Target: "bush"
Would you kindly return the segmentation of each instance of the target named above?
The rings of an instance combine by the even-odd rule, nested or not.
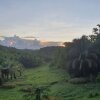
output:
[[[54,81],[56,82],[51,82],[50,85],[54,85],[58,83],[58,81]]]
[[[24,87],[20,89],[20,91],[25,92],[32,92],[33,88],[32,86],[26,86],[28,87]]]
[[[0,79],[0,87],[3,83],[3,82],[1,78]]]
[[[68,81],[71,83],[76,84],[80,84],[89,82],[90,81],[86,78],[73,78]]]
[[[2,88],[7,89],[11,89],[16,87],[16,84],[6,84],[8,83],[4,84],[3,83]]]
[[[98,94],[100,93],[94,92],[90,93],[89,92],[88,98],[92,98],[100,95]]]
[[[33,68],[39,66],[41,63],[42,65],[42,60],[40,58],[36,57],[30,57],[24,56],[19,58],[19,62],[26,68]]]

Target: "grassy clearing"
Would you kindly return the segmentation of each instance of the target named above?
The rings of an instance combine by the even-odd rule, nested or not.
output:
[[[20,78],[16,80],[14,80],[8,83],[10,83],[17,84],[16,88],[10,89],[4,89],[0,88],[0,100],[24,100],[23,96],[24,94],[23,92],[19,91],[21,88],[26,87],[29,85],[32,85],[34,87],[39,86],[48,85],[50,90],[49,95],[53,98],[62,98],[62,100],[81,100],[79,99],[84,100],[99,100],[100,96],[100,83],[91,83],[76,85],[71,84],[67,81],[68,79],[68,78],[64,71],[56,69],[51,69],[47,66],[49,65],[46,65],[44,66],[32,69],[30,69],[26,70],[23,76],[23,77]]]

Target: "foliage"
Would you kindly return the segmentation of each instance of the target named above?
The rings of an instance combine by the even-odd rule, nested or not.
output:
[[[70,83],[77,84],[83,84],[88,82],[90,81],[86,78],[85,78],[79,77],[81,78],[74,78],[69,80]]]
[[[16,87],[16,85],[14,84],[6,84],[8,83],[2,85],[3,90],[4,89],[12,89]]]
[[[48,98],[48,91],[49,91],[47,87],[46,86],[42,86],[40,87],[36,87],[32,89],[30,90],[32,91],[26,92],[27,93],[23,96],[25,99],[26,100],[32,100],[32,98],[35,100],[43,100]]]
[[[40,58],[36,57],[28,56],[23,56],[21,57],[20,57],[19,61],[22,65],[23,64],[24,67],[29,68],[36,67],[43,63],[43,62]]]
[[[23,98],[23,95],[28,95],[28,93],[24,92],[26,93],[19,91],[19,90],[23,88],[23,86],[24,85],[24,87],[28,87],[26,86],[29,84],[33,84],[33,87],[42,86],[44,85],[45,86],[50,84],[56,81],[58,81],[58,83],[51,85],[49,86],[51,87],[47,87],[50,89],[49,96],[51,100],[51,98],[54,99],[52,98],[59,100],[59,99],[66,100],[91,100],[91,99],[95,100],[99,100],[100,96],[100,82],[92,83],[91,82],[83,84],[71,84],[65,80],[69,80],[69,76],[67,75],[66,75],[65,71],[64,71],[60,69],[51,69],[47,66],[49,65],[44,65],[44,66],[33,68],[35,69],[26,69],[24,75],[21,79],[14,80],[9,83],[14,84],[12,83],[16,84],[16,87],[11,89],[6,89],[0,88],[0,100],[25,100],[25,98]],[[89,96],[91,95],[92,92],[93,97]],[[33,100],[34,100],[34,97],[32,93]],[[98,95],[95,96],[95,94],[97,94],[98,92]],[[22,86],[21,84],[22,84],[23,84]]]
[[[71,42],[66,42],[64,43],[65,47],[59,50],[61,51],[55,55],[57,56],[56,61],[54,65],[59,67],[62,68],[66,69],[66,70],[72,78],[73,77],[87,77],[91,80],[94,80],[97,76],[100,70],[100,60],[99,62],[100,56],[100,52],[99,54],[100,48],[100,26],[98,23],[98,28],[93,28],[93,32],[94,34],[87,36],[83,35],[81,38],[77,39],[75,39]]]
[[[8,47],[0,46],[0,67],[8,67],[8,65],[11,65],[13,63],[15,66],[15,63],[19,65],[19,64],[24,67],[29,68],[33,68],[39,66],[41,65],[39,64],[42,64],[46,62],[46,63],[51,61],[53,58],[55,53],[58,48],[59,47],[48,47],[42,48],[39,50],[20,50],[10,47]]]
[[[78,59],[77,57],[76,59],[72,61],[72,65],[68,66],[69,68],[68,73],[69,71],[69,74],[73,77],[87,77],[91,80],[94,80],[98,74],[99,72],[99,66],[100,64],[98,56],[94,53],[92,53],[89,51],[88,50],[85,54],[81,54]]]

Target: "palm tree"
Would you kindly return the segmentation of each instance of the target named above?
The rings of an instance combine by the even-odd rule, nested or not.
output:
[[[90,40],[93,44],[96,40],[96,36],[94,35],[89,35]]]
[[[73,60],[72,65],[73,77],[81,77],[80,64],[80,60],[76,58],[77,59]]]
[[[98,31],[99,29],[99,35],[100,33],[100,24],[97,24],[98,28],[99,27]]]
[[[70,70],[70,75],[71,75],[75,78],[83,77],[86,78],[90,78],[88,79],[94,81],[96,78],[99,72],[98,68],[99,69],[98,67],[100,66],[98,65],[99,63],[98,64],[99,60],[98,56],[94,53],[90,52],[85,52],[87,53],[80,54],[80,56],[72,61],[72,65],[70,65],[70,69],[69,72]]]
[[[98,29],[97,28],[93,28],[93,30],[94,34],[98,34]]]

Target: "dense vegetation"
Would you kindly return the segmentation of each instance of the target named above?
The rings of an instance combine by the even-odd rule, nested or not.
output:
[[[7,65],[5,64],[15,63],[15,65],[18,64],[22,64],[25,68],[29,68],[36,67],[42,64],[42,63],[49,62],[53,59],[53,55],[54,55],[58,47],[48,47],[42,48],[39,50],[20,50],[13,48],[9,47],[8,49],[8,47],[0,46],[0,66],[4,66],[3,67]]]
[[[98,28],[93,28],[93,34],[88,36],[83,35],[81,38],[77,39],[75,39],[71,42],[66,42],[64,43],[65,47],[61,48],[57,53],[56,56],[53,61],[51,65],[52,65],[65,69],[69,74],[71,78],[86,78],[89,82],[90,80],[94,81],[98,75],[98,74],[100,71],[100,59],[99,61],[100,57],[100,26],[98,23]]]
[[[45,100],[53,100],[54,98],[58,100],[58,99],[67,100],[81,100],[79,99],[86,100],[90,100],[90,99],[94,100],[98,100],[100,97],[100,74],[99,76],[100,68],[100,26],[98,23],[98,28],[93,28],[93,34],[88,36],[84,35],[80,38],[79,39],[75,39],[71,42],[65,42],[63,47],[48,47],[42,48],[38,50],[19,50],[14,48],[1,46],[0,47],[0,95],[0,100]],[[11,79],[9,77],[10,75]],[[7,72],[9,71],[10,73]],[[70,83],[75,83],[73,84]]]
[[[36,51],[30,50],[20,50],[13,48],[9,47],[8,49],[8,47],[0,46],[0,85],[1,85],[6,81],[9,79],[15,79],[18,77],[16,76],[21,76],[24,70],[24,69],[29,68],[33,68],[41,66],[46,63],[48,62],[49,63],[53,58],[53,56],[55,52],[57,49],[57,47],[48,47],[42,48],[39,50],[34,50]]]
[[[0,100],[35,100],[35,94],[33,94],[34,92],[34,88],[39,87],[44,87],[48,89],[46,93],[43,93],[47,95],[51,98],[50,100],[54,99],[55,97],[55,100],[60,100],[58,99],[65,100],[99,100],[100,96],[100,83],[98,79],[98,82],[94,83],[76,84],[71,84],[68,82],[69,78],[65,71],[57,69],[52,69],[47,65],[42,65],[44,66],[37,67],[33,69],[28,69],[24,71],[23,76],[20,77],[15,80],[10,81],[6,83],[6,85],[10,86],[15,86],[14,88],[6,87],[0,88]],[[33,90],[32,91],[32,92],[29,91]],[[46,99],[41,99],[44,100]]]

